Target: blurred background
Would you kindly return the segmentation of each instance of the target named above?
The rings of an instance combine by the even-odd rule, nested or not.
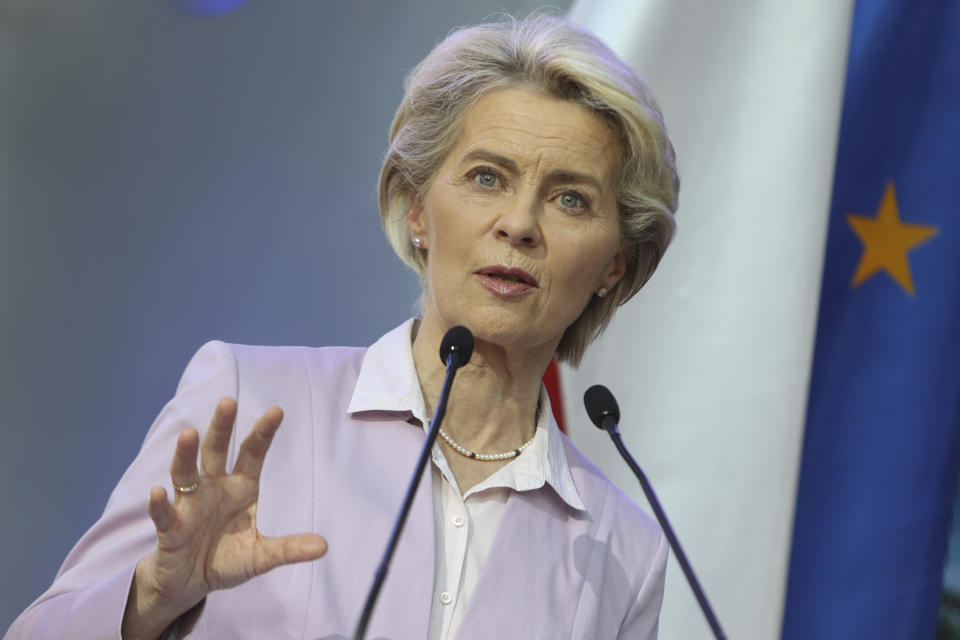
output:
[[[522,15],[543,4],[535,0],[458,2],[362,0],[346,3],[305,0],[283,2],[0,0],[0,425],[0,484],[6,488],[5,513],[0,518],[0,630],[48,587],[71,545],[96,519],[194,350],[211,338],[251,344],[367,345],[411,315],[420,286],[393,253],[382,234],[376,202],[376,182],[392,116],[401,98],[403,75],[453,28],[505,11]]]

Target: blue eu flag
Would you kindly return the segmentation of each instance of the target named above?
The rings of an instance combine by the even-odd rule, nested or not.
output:
[[[900,0],[885,2],[860,0],[855,10],[833,193],[782,636],[788,640],[871,638],[934,638],[947,537],[956,485],[960,434],[960,3],[954,0]]]

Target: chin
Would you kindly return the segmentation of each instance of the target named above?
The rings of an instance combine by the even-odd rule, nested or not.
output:
[[[546,328],[545,323],[537,319],[521,317],[502,309],[493,309],[470,314],[468,318],[460,323],[469,328],[477,341],[498,345],[508,351],[519,350],[528,350],[542,346],[552,345],[554,349],[562,336],[564,328]]]

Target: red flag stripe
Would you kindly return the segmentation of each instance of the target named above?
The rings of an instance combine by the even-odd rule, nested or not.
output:
[[[547,390],[555,419],[561,431],[566,432],[564,416],[563,403],[559,377],[559,369],[555,360],[552,359],[544,375],[543,380]]]

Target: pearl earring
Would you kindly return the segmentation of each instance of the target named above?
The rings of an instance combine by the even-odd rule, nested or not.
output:
[[[414,237],[413,240],[414,245],[418,248],[421,248],[422,242],[421,238],[417,237]]]
[[[602,298],[603,298],[607,295],[608,291],[606,288],[602,287],[596,292],[597,297]]]

